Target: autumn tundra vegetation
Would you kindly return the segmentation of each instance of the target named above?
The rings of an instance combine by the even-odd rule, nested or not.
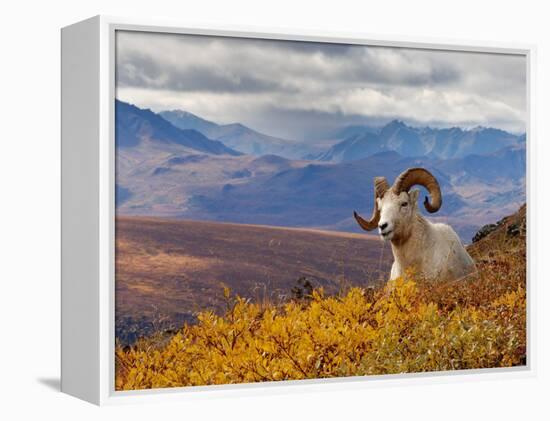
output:
[[[123,390],[336,377],[519,366],[527,364],[526,309],[526,282],[525,205],[520,211],[485,230],[468,249],[477,267],[475,274],[463,279],[432,279],[408,270],[388,282],[372,288],[348,286],[335,295],[304,282],[294,288],[292,298],[284,302],[253,302],[233,294],[228,288],[219,289],[226,303],[225,313],[207,311],[198,312],[198,323],[186,324],[177,332],[168,334],[160,332],[141,339],[131,346],[118,345],[116,349],[116,390]]]

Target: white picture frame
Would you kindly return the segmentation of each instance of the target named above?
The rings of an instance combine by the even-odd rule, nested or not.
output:
[[[382,380],[386,384],[443,383],[453,381],[473,381],[480,378],[510,378],[534,376],[536,361],[533,331],[535,281],[528,270],[527,295],[528,304],[527,351],[527,366],[508,369],[501,368],[452,372],[375,376],[215,386],[206,386],[126,392],[114,391],[114,214],[114,166],[115,32],[119,30],[175,33],[373,45],[526,55],[527,64],[527,116],[526,129],[528,141],[527,155],[528,249],[528,269],[533,255],[531,233],[535,217],[532,199],[534,170],[532,156],[536,143],[532,129],[533,62],[536,48],[531,45],[505,45],[481,42],[464,44],[456,41],[380,37],[362,34],[320,33],[301,31],[286,34],[273,28],[260,31],[255,28],[182,25],[172,22],[97,16],[61,29],[62,60],[62,259],[62,368],[61,391],[98,405],[159,400],[201,398],[216,396],[234,396],[354,388],[377,387]]]

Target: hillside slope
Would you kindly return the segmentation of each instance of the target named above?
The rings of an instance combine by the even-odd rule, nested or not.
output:
[[[116,390],[125,390],[202,385],[424,372],[519,366],[527,365],[525,206],[509,217],[468,249],[476,261],[478,272],[466,280],[441,282],[418,279],[413,273],[375,289],[345,288],[336,296],[327,296],[322,290],[308,291],[283,304],[267,301],[256,303],[232,296],[228,288],[222,293],[228,308],[223,316],[204,311],[198,315],[199,324],[187,326],[168,337],[159,333],[131,347],[116,347]]]

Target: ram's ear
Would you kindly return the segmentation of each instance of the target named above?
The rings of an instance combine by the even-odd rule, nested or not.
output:
[[[415,189],[408,192],[408,193],[411,203],[416,206],[417,204],[418,198],[420,191],[417,189]]]

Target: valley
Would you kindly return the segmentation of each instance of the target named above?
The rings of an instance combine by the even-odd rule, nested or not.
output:
[[[391,249],[375,236],[341,232],[208,222],[136,217],[118,217],[116,221],[116,296],[117,338],[129,342],[149,331],[178,327],[184,322],[193,322],[197,311],[212,310],[218,312],[225,310],[222,288],[227,285],[232,292],[257,302],[280,303],[292,296],[292,289],[300,278],[305,277],[316,287],[322,287],[329,293],[335,293],[351,285],[366,287],[384,279],[388,272],[391,259]]]

